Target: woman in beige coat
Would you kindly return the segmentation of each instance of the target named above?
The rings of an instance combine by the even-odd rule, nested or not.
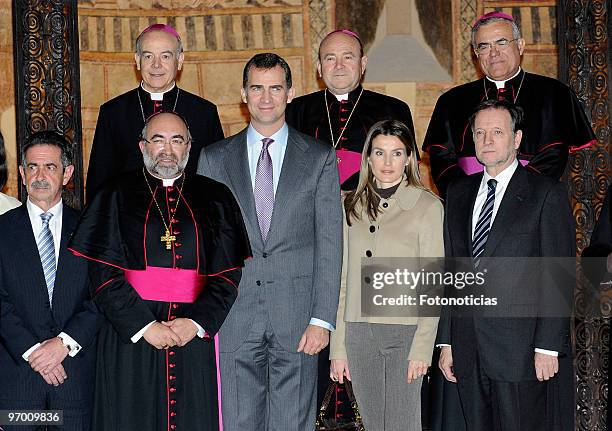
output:
[[[336,331],[332,333],[330,347],[330,377],[336,381],[351,380],[359,408],[367,431],[421,430],[420,399],[421,380],[430,364],[438,321],[437,317],[361,317],[361,272],[362,258],[411,258],[443,256],[443,208],[439,199],[423,186],[419,178],[414,139],[408,128],[400,121],[386,120],[377,123],[370,129],[363,150],[358,188],[346,196],[344,202],[345,215],[343,273],[339,302]]]

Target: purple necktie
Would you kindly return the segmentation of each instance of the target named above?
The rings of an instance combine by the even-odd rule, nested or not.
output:
[[[274,196],[273,173],[272,161],[268,149],[269,145],[275,141],[270,138],[262,138],[262,149],[258,159],[255,177],[254,196],[258,221],[262,238],[265,242],[270,226],[274,203]]]

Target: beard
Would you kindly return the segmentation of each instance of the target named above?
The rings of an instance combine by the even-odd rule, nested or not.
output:
[[[184,157],[180,162],[175,155],[171,153],[167,154],[161,153],[155,158],[145,149],[143,152],[143,161],[146,168],[150,173],[164,179],[168,179],[175,178],[181,174],[182,174],[185,168],[189,157],[188,151]],[[165,165],[161,165],[162,161],[166,163],[171,160],[173,164]]]

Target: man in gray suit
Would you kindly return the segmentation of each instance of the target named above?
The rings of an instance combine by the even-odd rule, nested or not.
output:
[[[340,282],[342,251],[342,214],[338,173],[334,149],[290,128],[285,124],[285,108],[294,96],[290,68],[282,58],[274,54],[264,53],[252,57],[244,68],[242,98],[247,105],[251,118],[249,126],[239,133],[202,150],[197,171],[229,186],[241,206],[254,257],[245,264],[238,297],[219,334],[223,417],[225,431],[263,430],[296,431],[314,429],[316,399],[317,355],[328,343],[330,330],[334,329]]]

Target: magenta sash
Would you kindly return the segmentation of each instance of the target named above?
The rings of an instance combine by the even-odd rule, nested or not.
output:
[[[458,160],[458,164],[463,170],[467,175],[469,175],[480,172],[484,171],[484,166],[478,161],[476,157],[460,157]],[[528,160],[519,160],[519,162],[522,166],[526,166],[529,162]]]
[[[192,303],[196,300],[202,291],[206,283],[206,276],[199,275],[196,270],[155,267],[149,266],[144,270],[125,270],[124,273],[127,280],[139,294],[142,299],[155,301],[170,302]]]
[[[341,184],[357,172],[359,172],[361,164],[361,154],[353,151],[345,150],[339,149],[341,150],[336,150],[338,168],[340,179]]]

